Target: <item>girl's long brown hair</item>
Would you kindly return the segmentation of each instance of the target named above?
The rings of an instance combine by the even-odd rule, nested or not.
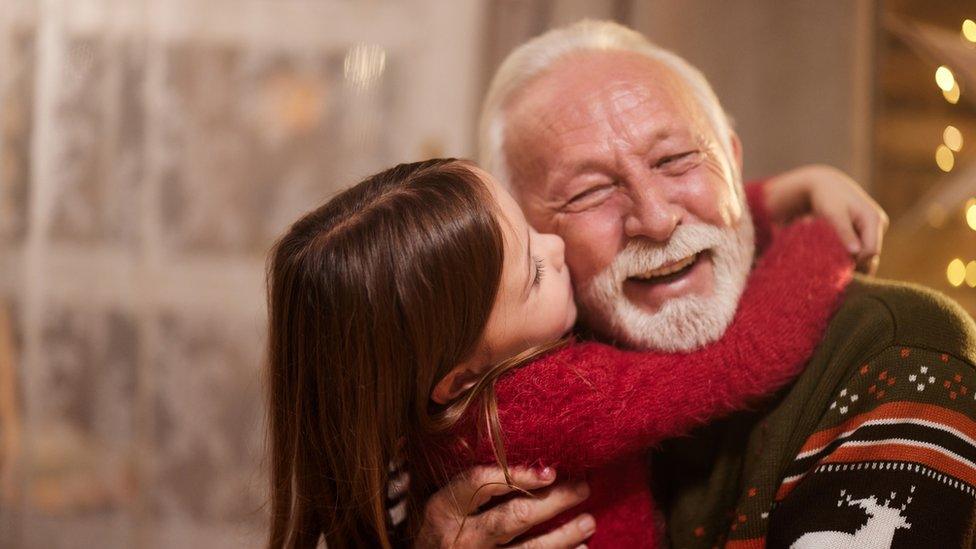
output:
[[[268,267],[269,348],[267,377],[271,479],[271,548],[314,548],[323,535],[330,549],[354,546],[390,547],[385,499],[389,464],[402,456],[413,465],[424,458],[422,442],[451,424],[472,400],[472,395],[447,410],[432,411],[428,399],[435,382],[475,352],[497,295],[503,264],[503,242],[494,201],[488,189],[465,160],[440,159],[397,166],[370,177],[298,220],[273,248]],[[435,480],[421,473],[431,467],[411,467],[411,485],[407,500],[408,518],[415,531],[424,500],[433,491]],[[491,386],[484,380],[478,387],[490,396]]]

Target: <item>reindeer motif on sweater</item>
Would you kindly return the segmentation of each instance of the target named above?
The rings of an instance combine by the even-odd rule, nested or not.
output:
[[[896,499],[897,493],[892,492],[889,498],[879,504],[875,495],[854,500],[845,490],[841,492],[842,499],[838,501],[838,507],[845,504],[851,507],[860,507],[867,515],[867,522],[852,534],[836,531],[821,531],[804,534],[791,545],[790,549],[852,548],[863,549],[890,549],[897,529],[910,529],[911,525],[904,514],[915,490],[913,485],[905,502],[898,508],[888,506]]]

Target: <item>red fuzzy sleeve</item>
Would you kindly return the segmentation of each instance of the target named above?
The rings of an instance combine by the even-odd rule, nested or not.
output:
[[[852,272],[851,260],[831,227],[823,220],[800,222],[783,230],[753,270],[735,319],[720,341],[688,354],[627,351],[594,342],[572,344],[502,377],[497,384],[498,407],[508,464],[542,464],[555,466],[564,474],[599,466],[650,447],[722,415],[745,407],[757,398],[767,395],[795,377],[814,350]],[[475,405],[455,430],[464,442],[450,445],[448,461],[462,467],[495,461],[491,445],[481,425],[483,418]]]

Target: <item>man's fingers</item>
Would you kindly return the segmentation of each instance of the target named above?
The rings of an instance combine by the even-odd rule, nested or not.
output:
[[[586,547],[583,543],[592,536],[596,528],[594,518],[588,514],[582,514],[569,522],[550,532],[514,546],[520,549],[538,549]]]
[[[583,480],[569,483],[563,483],[538,491],[534,497],[528,496],[516,497],[481,514],[478,518],[478,527],[486,530],[493,539],[502,544],[510,541],[535,526],[542,523],[579,504],[589,496],[589,487]]]
[[[492,509],[478,514],[473,514],[493,497],[510,493],[516,489],[507,484],[504,472],[500,466],[481,466],[473,468],[458,476],[449,484],[435,493],[428,501],[425,507],[424,528],[420,535],[429,538],[430,544],[455,543],[465,547],[497,545],[497,536],[491,535],[491,528],[503,527],[505,523]],[[524,490],[537,490],[548,486],[556,479],[556,473],[550,468],[513,467],[509,469],[513,484]],[[547,506],[558,507],[557,512],[572,506],[543,498],[543,502],[539,503],[534,496],[518,495],[515,499],[525,499],[542,508],[541,516],[550,516],[544,511]]]
[[[480,466],[473,468],[450,483],[447,490],[441,490],[438,494],[452,495],[459,515],[463,516],[471,514],[494,497],[506,494],[515,490],[507,484],[503,469],[499,466]],[[510,474],[514,485],[524,490],[533,490],[550,485],[556,479],[556,473],[550,468],[537,469],[524,467],[511,467]]]

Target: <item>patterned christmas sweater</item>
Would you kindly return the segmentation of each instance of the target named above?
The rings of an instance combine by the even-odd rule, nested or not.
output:
[[[587,478],[592,496],[580,506],[529,534],[545,531],[585,510],[596,516],[597,532],[587,543],[592,547],[658,547],[645,455],[648,448],[726,413],[745,408],[790,381],[815,349],[851,275],[851,261],[831,227],[823,220],[796,223],[777,234],[751,273],[734,321],[720,341],[688,354],[626,351],[595,342],[576,343],[505,375],[496,385],[499,420],[509,464],[551,464],[562,478]],[[460,471],[479,463],[494,463],[495,454],[478,407],[473,407],[454,432],[459,439],[443,448],[437,463],[448,463],[449,470]],[[803,308],[802,314],[783,314]]]
[[[976,325],[960,307],[943,296],[920,287],[857,277],[850,285],[842,305],[803,374],[770,405],[755,413],[742,413],[704,429],[691,438],[672,442],[653,459],[657,499],[664,506],[671,545],[676,548],[918,548],[976,548]]]

